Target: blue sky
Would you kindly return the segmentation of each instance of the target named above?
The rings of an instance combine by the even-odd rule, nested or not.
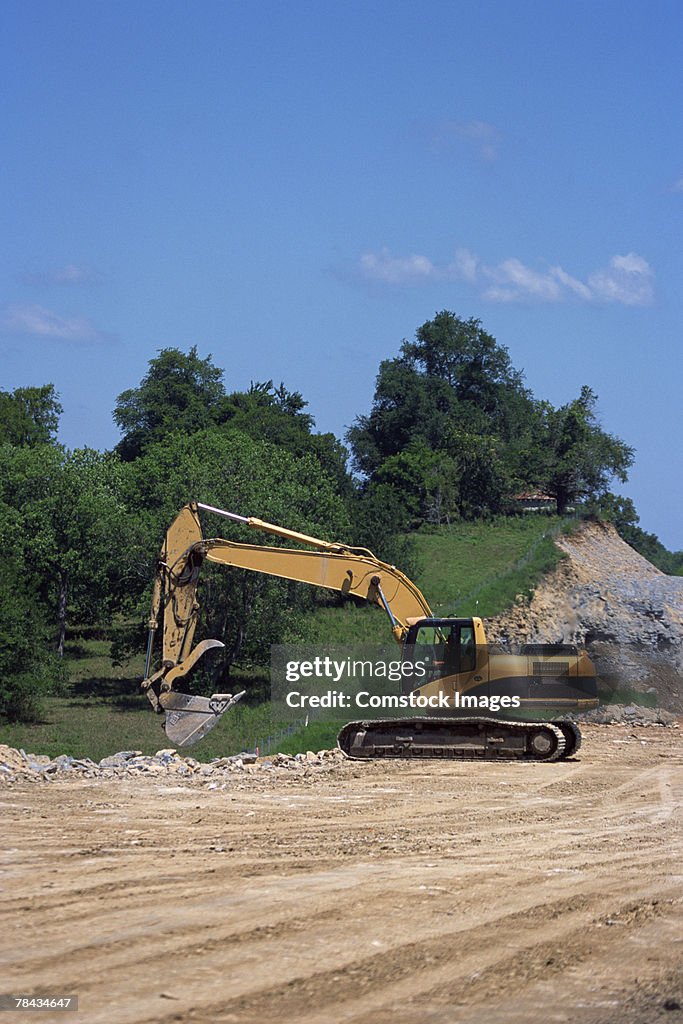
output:
[[[69,446],[113,447],[119,437],[111,415],[118,393],[138,383],[158,348],[196,346],[224,369],[230,390],[269,377],[303,393],[320,429],[339,434],[370,406],[378,364],[439,309],[476,317],[509,351],[534,393],[559,405],[574,398],[586,382],[598,393],[602,425],[637,448],[637,462],[623,491],[635,499],[643,527],[681,549],[681,377],[683,170],[683,6],[673,2],[345,2],[111,2],[7,0],[0,8],[2,165],[0,279],[0,389],[53,381],[65,405],[60,438]]]

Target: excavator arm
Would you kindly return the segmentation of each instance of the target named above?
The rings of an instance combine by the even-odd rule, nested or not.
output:
[[[210,699],[175,692],[173,684],[190,670],[208,649],[224,646],[221,641],[207,639],[192,648],[199,610],[197,588],[201,566],[204,560],[317,586],[361,598],[384,609],[389,619],[394,637],[401,644],[405,639],[409,626],[432,613],[422,593],[402,572],[378,559],[368,550],[325,541],[251,517],[245,517],[193,501],[184,507],[168,529],[161,549],[154,586],[143,688],[156,711],[166,713],[165,729],[170,738],[180,746],[197,741],[217,723],[223,713],[245,694],[214,694]],[[307,546],[311,550],[239,543],[219,538],[204,539],[199,518],[200,509],[218,514],[253,529]],[[155,636],[161,623],[162,629],[161,668],[150,676]]]

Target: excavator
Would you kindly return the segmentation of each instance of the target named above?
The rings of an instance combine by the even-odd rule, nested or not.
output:
[[[196,593],[202,564],[206,561],[304,583],[362,599],[383,609],[404,659],[422,659],[426,667],[421,679],[406,677],[401,684],[404,691],[421,698],[437,697],[442,711],[423,716],[351,721],[342,728],[337,742],[348,758],[428,758],[486,760],[556,761],[574,755],[580,747],[581,733],[570,719],[533,720],[533,712],[588,710],[598,705],[595,670],[586,652],[571,645],[527,645],[517,654],[491,652],[481,618],[436,617],[418,587],[397,568],[376,558],[368,549],[328,541],[198,502],[190,502],[182,508],[167,530],[157,564],[151,608],[144,678],[141,685],[156,712],[165,714],[165,733],[178,746],[187,746],[203,738],[246,693],[214,693],[210,698],[182,692],[175,687],[209,649],[225,646],[219,639],[206,639],[192,647],[200,608]],[[204,538],[199,512],[215,514],[252,529],[301,546],[294,547],[242,543],[218,537]],[[463,714],[462,708],[483,706],[487,708],[497,706],[529,709],[529,720]],[[155,635],[162,626],[161,666],[152,674]],[[421,706],[435,706],[424,699]]]

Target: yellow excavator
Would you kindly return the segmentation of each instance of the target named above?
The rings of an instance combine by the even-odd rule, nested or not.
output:
[[[350,758],[435,758],[554,761],[574,755],[580,746],[581,733],[571,720],[531,721],[462,715],[463,707],[497,706],[533,709],[586,710],[598,705],[595,670],[587,654],[571,645],[527,645],[517,654],[490,652],[481,618],[447,618],[435,616],[417,586],[396,568],[378,559],[367,549],[325,541],[251,517],[243,516],[193,501],[182,508],[165,534],[154,584],[143,689],[156,712],[165,714],[165,733],[179,747],[199,741],[245,693],[218,693],[205,697],[179,692],[175,686],[209,649],[224,646],[220,640],[206,639],[192,647],[199,611],[197,587],[203,560],[321,587],[380,606],[387,615],[394,638],[401,646],[403,659],[421,660],[427,669],[419,681],[408,676],[401,685],[417,698],[439,697],[438,704],[448,710],[423,717],[376,719],[350,722],[342,728],[337,742]],[[295,548],[241,543],[217,537],[204,538],[200,522],[200,510],[303,546]],[[161,667],[151,675],[155,636],[162,624]]]

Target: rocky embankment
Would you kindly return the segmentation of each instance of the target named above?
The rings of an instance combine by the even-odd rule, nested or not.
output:
[[[625,543],[610,524],[584,523],[574,535],[557,538],[556,542],[566,556],[557,568],[540,583],[530,601],[519,600],[512,609],[490,622],[489,632],[493,641],[509,637],[528,642],[574,642],[587,648],[605,685],[616,692],[625,688],[650,693],[656,703],[674,712],[683,713],[683,577],[667,576]]]

